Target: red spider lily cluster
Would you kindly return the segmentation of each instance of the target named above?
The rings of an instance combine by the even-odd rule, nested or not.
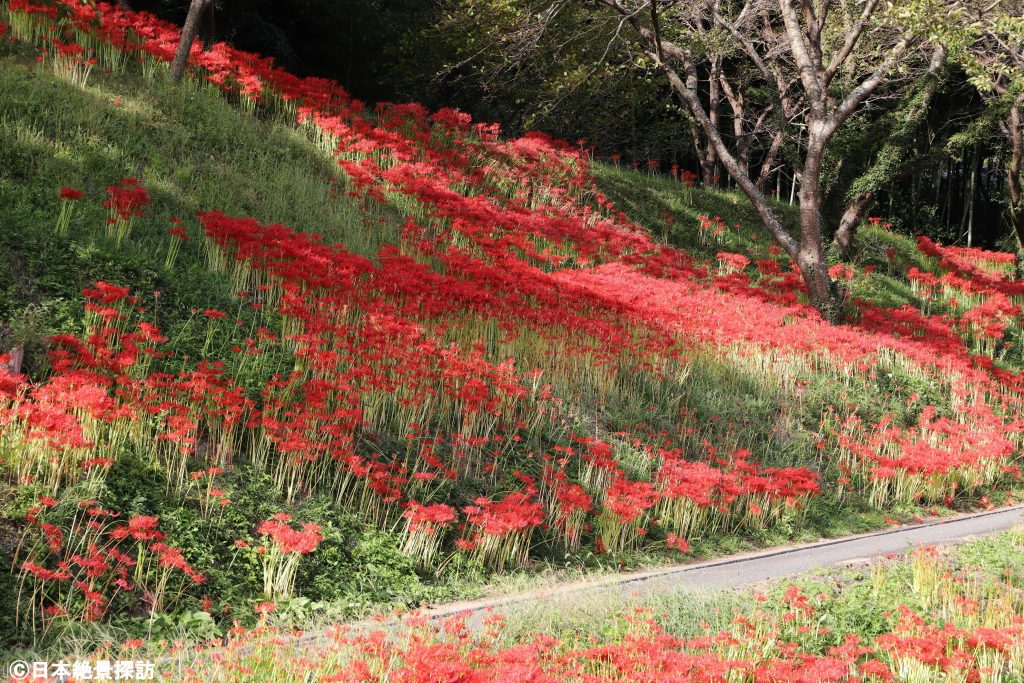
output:
[[[569,481],[564,469],[556,469],[548,465],[545,470],[540,491],[541,499],[545,502],[549,522],[568,549],[575,549],[580,545],[587,518],[593,509],[593,497],[580,485]]]
[[[754,274],[745,255],[722,251],[716,267],[653,240],[595,188],[582,150],[538,134],[502,141],[497,130],[450,109],[432,113],[418,105],[381,105],[370,115],[333,82],[290,75],[263,58],[220,44],[190,54],[191,73],[245,104],[292,117],[339,165],[346,189],[334,197],[358,203],[368,231],[378,231],[395,209],[404,217],[391,244],[382,236],[372,259],[308,233],[211,210],[197,214],[208,268],[226,279],[254,320],[253,333],[226,354],[213,353],[236,326],[228,313],[213,308],[194,315],[207,359],[167,372],[162,333],[143,318],[126,288],[101,283],[87,293],[85,334],[54,339],[53,376],[41,384],[0,375],[0,440],[14,479],[43,482],[54,492],[84,478],[103,475],[108,455],[127,445],[149,456],[167,471],[169,492],[185,495],[191,469],[229,466],[240,456],[272,475],[288,502],[320,490],[384,529],[404,525],[403,547],[427,567],[447,544],[499,569],[523,564],[538,533],[575,549],[587,531],[609,552],[632,549],[666,533],[678,549],[697,535],[772,525],[822,493],[819,474],[804,468],[769,468],[752,461],[744,448],[702,443],[699,429],[684,425],[664,439],[610,434],[583,413],[610,398],[637,401],[651,387],[668,398],[699,355],[715,352],[790,402],[800,403],[808,373],[849,384],[896,368],[954,398],[949,415],[936,416],[921,405],[910,424],[860,422],[855,405],[839,407],[824,436],[842,474],[830,494],[856,486],[875,504],[943,499],[981,490],[1014,473],[1021,377],[994,364],[1002,341],[969,350],[962,335],[1001,340],[1020,315],[1018,282],[927,241],[920,248],[936,258],[935,291],[947,286],[966,307],[957,319],[859,304],[860,318],[851,326],[829,326],[802,298],[802,282],[792,263],[761,259]],[[11,1],[12,32],[29,41],[70,27],[79,43],[131,56],[149,70],[172,59],[179,29],[148,14],[62,0],[46,7]],[[113,237],[124,240],[149,197],[137,180],[109,187]],[[702,216],[698,229],[704,241],[724,245],[730,229],[721,218]],[[512,465],[529,470],[525,490],[506,493],[504,478]],[[291,583],[269,570],[268,597],[289,593]],[[239,377],[267,376],[257,396],[244,390]],[[475,502],[456,483],[488,493]],[[171,230],[172,246],[186,233],[184,221]],[[380,435],[406,435],[398,449]]]
[[[268,536],[282,553],[289,554],[308,554],[314,551],[323,539],[318,524],[305,522],[300,530],[293,529],[289,524],[291,517],[286,513],[279,513],[271,518],[262,522],[257,528],[257,534]]]
[[[683,169],[677,164],[672,164],[670,171],[670,175],[675,179],[683,183],[688,188],[694,187],[696,184],[699,176],[693,171],[689,169]]]
[[[698,218],[698,235],[702,244],[706,245],[711,244],[721,245],[723,242],[728,230],[728,226],[722,218],[717,216],[711,217],[701,214]]]
[[[497,501],[481,498],[476,499],[473,505],[464,507],[469,537],[462,541],[462,547],[471,550],[478,559],[501,572],[508,565],[515,566],[525,564],[530,548],[530,542],[533,532],[545,519],[544,507],[534,499],[537,489],[529,488],[523,492],[514,492]]]
[[[174,267],[183,242],[188,239],[187,229],[184,225],[183,219],[173,216],[170,220],[172,227],[168,230],[169,238],[167,253],[164,264],[165,269],[170,270]]]
[[[303,556],[314,552],[323,539],[320,526],[310,522],[304,523],[299,531],[290,526],[291,516],[286,513],[279,513],[259,524],[256,533],[267,537],[267,543],[259,549],[264,571],[264,589],[266,597],[270,600],[285,600],[291,595],[299,562]]]
[[[92,500],[67,500],[60,502],[50,497],[43,497],[27,516],[30,528],[17,555],[23,598],[18,604],[26,611],[18,616],[38,624],[45,630],[57,618],[98,621],[104,618],[115,604],[132,606],[140,602],[152,613],[160,612],[174,604],[189,584],[203,584],[205,576],[190,566],[179,549],[164,543],[164,534],[158,531],[158,517],[134,516],[120,523],[121,513],[105,509]]]
[[[746,255],[724,252],[719,252],[716,256],[719,266],[719,273],[723,275],[744,271],[750,263],[750,259]]]
[[[107,236],[119,244],[130,235],[134,219],[143,215],[143,209],[150,201],[148,192],[136,178],[123,178],[119,184],[107,186],[108,199],[102,204],[109,209],[110,216],[107,221]]]
[[[444,530],[458,519],[457,510],[443,503],[424,505],[410,500],[403,515],[406,522],[403,535],[403,551],[416,559],[422,567],[431,566],[441,546]]]

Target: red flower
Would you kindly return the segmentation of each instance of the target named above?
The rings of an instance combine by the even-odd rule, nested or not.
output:
[[[301,530],[296,530],[289,526],[290,516],[284,513],[280,513],[261,523],[257,529],[258,534],[269,536],[282,552],[287,553],[309,554],[315,550],[323,539],[320,526],[314,523],[303,523]]]
[[[686,553],[690,551],[690,547],[685,539],[674,534],[670,533],[667,538],[666,545],[670,548],[679,552]]]
[[[102,204],[110,209],[112,213],[127,221],[134,217],[142,216],[142,210],[150,201],[148,192],[137,179],[128,177],[122,179],[119,185],[111,185],[106,188],[109,198]]]
[[[403,515],[408,521],[410,532],[420,532],[431,534],[447,526],[457,518],[457,514],[454,508],[443,504],[423,505],[414,501],[410,501]]]

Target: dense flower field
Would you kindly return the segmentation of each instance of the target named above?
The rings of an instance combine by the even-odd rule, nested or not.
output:
[[[715,262],[703,262],[656,239],[618,210],[595,186],[585,151],[535,133],[512,140],[452,109],[431,113],[416,105],[382,105],[370,112],[332,82],[291,76],[266,59],[222,45],[192,50],[190,72],[255,115],[287,119],[336,160],[342,180],[332,201],[358,202],[368,232],[399,216],[399,240],[383,244],[372,258],[324,241],[307,226],[269,225],[209,208],[166,227],[165,268],[175,268],[183,241],[201,240],[206,268],[232,285],[234,309],[196,309],[179,335],[203,339],[201,357],[181,357],[127,283],[99,282],[84,291],[82,333],[52,339],[48,378],[0,373],[0,450],[3,474],[13,483],[43,487],[18,559],[26,613],[41,625],[69,616],[98,621],[129,596],[158,613],[204,578],[157,530],[158,520],[120,515],[77,493],[88,482],[103,479],[119,454],[130,449],[166,471],[168,494],[196,502],[210,519],[232,501],[216,477],[243,461],[271,474],[288,503],[319,491],[381,528],[402,534],[402,548],[427,570],[455,551],[498,571],[524,566],[541,546],[614,553],[649,545],[685,551],[692,539],[795,522],[815,499],[860,496],[871,507],[967,503],[1016,478],[1023,376],[1010,365],[1024,294],[1001,253],[946,248],[922,238],[919,247],[931,270],[906,273],[923,306],[892,310],[853,300],[858,319],[840,328],[824,324],[802,297],[799,277],[774,249],[761,261],[725,250],[730,228],[715,216],[694,227],[709,244],[722,245]],[[788,405],[802,406],[812,379],[854,392],[895,376],[908,382],[886,389],[900,413],[877,415],[850,400],[818,412],[814,468],[798,463],[763,463],[741,438],[713,443],[680,405],[670,431],[640,421],[623,428],[600,418],[605,403],[666,406],[695,367],[714,354]],[[144,78],[159,80],[178,43],[177,27],[103,3],[8,1],[10,34],[47,52],[57,73],[83,88],[93,66],[117,73],[138,64]],[[103,238],[121,245],[146,223],[147,187],[126,177],[97,197],[54,187],[54,231],[64,235],[79,204],[102,201],[110,213]],[[318,530],[280,517],[261,524],[267,600],[287,596],[301,555],[315,551]],[[636,644],[594,660],[643,662],[663,634],[640,630]],[[713,654],[723,643],[708,641],[671,665],[694,668],[710,656],[727,668],[740,656]],[[841,266],[835,277],[869,277],[868,267]],[[549,646],[514,656],[556,662]],[[459,641],[430,645],[431,656],[444,657]],[[792,666],[810,667],[794,652]]]

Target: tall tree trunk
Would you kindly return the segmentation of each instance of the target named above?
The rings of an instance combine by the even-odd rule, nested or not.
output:
[[[976,147],[975,165],[972,171],[970,194],[967,227],[967,241],[968,247],[973,246],[974,219],[976,202],[977,160],[977,149]]]
[[[711,59],[709,86],[709,106],[708,113],[711,124],[715,129],[719,130],[719,105],[721,97],[719,79],[722,61],[720,57]],[[701,162],[702,172],[702,182],[707,187],[718,187],[717,166],[718,156],[716,147],[709,141],[705,148],[705,155]]]
[[[180,39],[171,68],[171,77],[176,82],[182,79],[202,16],[210,9],[214,0],[191,0],[189,10],[182,30]]]
[[[1019,279],[1024,279],[1024,189],[1022,189],[1022,173],[1024,173],[1024,132],[1021,114],[1021,107],[1024,102],[1024,95],[1013,103],[1007,118],[1006,125],[1011,144],[1011,158],[1007,173],[1007,181],[1010,202],[1009,213],[1017,244],[1017,271]]]
[[[745,96],[746,84],[739,78],[735,88],[730,84],[723,68],[719,74],[721,90],[730,105],[732,112],[733,133],[736,150],[736,157],[739,168],[745,174],[750,175],[749,165],[751,150],[755,139],[762,130],[764,122],[771,111],[771,107],[764,108],[748,132],[745,117],[747,113]],[[764,190],[759,178],[757,184]]]
[[[964,187],[960,228],[960,236],[967,236],[967,246],[971,248],[973,241],[972,218],[976,185],[978,160],[978,146],[976,142],[972,149],[969,171],[965,168],[963,183]]]
[[[875,196],[873,191],[866,191],[857,194],[849,204],[841,217],[838,227],[833,240],[833,244],[841,259],[848,260],[852,255],[853,244],[857,228],[860,224],[866,211],[871,204]]]
[[[821,176],[827,138],[818,131],[824,126],[819,122],[811,120],[809,130],[805,160],[802,172],[799,193],[801,232],[797,262],[808,288],[810,300],[826,320],[833,323],[841,322],[843,315],[842,307],[843,299],[828,273],[828,266],[823,247],[821,207],[822,201]]]

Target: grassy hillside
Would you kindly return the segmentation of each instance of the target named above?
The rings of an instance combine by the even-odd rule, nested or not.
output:
[[[294,623],[481,592],[496,575],[618,567],[836,534],[1002,501],[1015,494],[1019,438],[1021,284],[1011,280],[1004,255],[945,248],[864,226],[857,260],[834,271],[850,288],[850,324],[834,329],[817,320],[788,261],[766,239],[742,198],[594,163],[569,145],[534,135],[511,141],[451,110],[431,114],[412,104],[367,110],[330,82],[296,78],[226,46],[194,55],[190,79],[175,85],[165,75],[177,30],[146,15],[62,2],[38,6],[9,1],[0,59],[0,351],[25,349],[20,375],[0,375],[0,551],[11,572],[0,577],[4,642],[37,645],[132,636],[215,635],[234,619],[253,624],[269,608]]]

